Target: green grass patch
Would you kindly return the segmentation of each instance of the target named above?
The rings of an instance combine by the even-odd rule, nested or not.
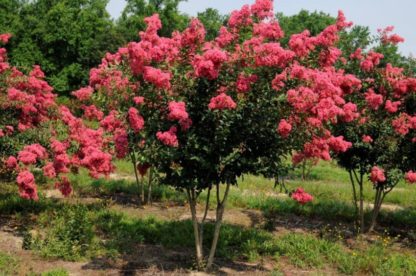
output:
[[[0,252],[0,275],[15,275],[19,266],[19,263],[17,259],[3,252]]]
[[[48,271],[42,273],[41,276],[69,276],[69,274],[65,269],[61,268],[56,268],[58,269],[55,269]]]

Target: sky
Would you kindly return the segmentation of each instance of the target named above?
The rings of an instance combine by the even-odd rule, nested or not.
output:
[[[311,11],[322,11],[330,14],[336,16],[338,10],[343,10],[348,20],[360,25],[369,26],[374,34],[378,28],[383,28],[391,25],[395,26],[395,33],[405,38],[405,42],[400,45],[400,51],[405,55],[411,54],[416,56],[416,33],[413,29],[416,24],[416,0],[275,0],[275,12],[282,12],[286,15],[292,15],[297,13],[303,9]],[[238,9],[245,4],[252,4],[255,0],[189,0],[180,4],[179,9],[183,12],[193,16],[209,7],[217,9],[223,14],[227,14],[233,10]],[[120,14],[125,5],[125,0],[110,0],[109,4],[107,8],[113,18],[117,18]]]

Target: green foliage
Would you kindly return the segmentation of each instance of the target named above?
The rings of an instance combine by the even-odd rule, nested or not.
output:
[[[226,24],[227,17],[223,15],[220,14],[218,10],[211,8],[207,8],[206,10],[197,14],[198,19],[201,21],[205,28],[206,32],[206,36],[208,40],[214,40],[218,35],[219,29]]]
[[[69,274],[65,269],[61,268],[56,268],[58,269],[55,269],[48,271],[42,273],[41,276],[69,276]]]
[[[276,17],[279,21],[281,27],[285,34],[285,38],[282,40],[282,44],[286,45],[288,42],[291,35],[300,33],[304,31],[305,29],[310,31],[311,36],[315,36],[324,30],[328,26],[335,23],[336,19],[328,14],[321,12],[313,11],[315,12],[310,12],[306,10],[301,10],[298,14],[291,16],[287,16],[281,13],[277,13]]]
[[[88,256],[98,245],[98,241],[95,240],[94,225],[86,207],[81,205],[71,205],[64,208],[45,213],[40,217],[39,222],[42,227],[39,232],[27,233],[25,244],[31,249],[37,251],[44,257],[56,258],[60,258],[71,261],[76,261]]]
[[[0,275],[13,275],[18,271],[16,271],[19,265],[19,262],[13,257],[3,252],[0,252]]]
[[[144,19],[149,16],[153,15],[154,13],[158,13],[162,22],[162,28],[159,33],[159,35],[167,37],[171,36],[172,32],[176,30],[182,30],[188,25],[188,17],[180,12],[178,8],[179,3],[185,0],[127,0],[127,4],[117,22],[117,29],[118,33],[122,34],[125,43],[131,41],[135,41],[139,40],[138,32],[145,29]]]

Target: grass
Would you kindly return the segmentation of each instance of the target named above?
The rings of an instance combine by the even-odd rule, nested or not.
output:
[[[286,185],[289,190],[293,190],[298,187],[302,187],[314,196],[315,200],[306,206],[301,206],[286,197],[276,197],[279,188],[273,190],[274,182],[263,177],[248,175],[240,179],[237,187],[232,187],[228,202],[228,208],[245,208],[262,210],[268,217],[274,214],[285,215],[295,214],[312,218],[317,218],[329,221],[336,220],[350,223],[354,221],[354,209],[352,203],[352,193],[348,173],[332,162],[322,162],[313,167],[310,174],[311,181],[300,181],[300,170],[294,170],[287,181]],[[383,226],[394,226],[410,228],[416,228],[416,205],[414,199],[416,195],[416,188],[401,182],[385,199],[385,204],[398,204],[405,209],[394,211],[382,210],[379,220]],[[84,195],[91,195],[100,197],[105,196],[109,197],[117,193],[131,195],[138,195],[138,188],[134,179],[108,180],[102,179],[89,181],[85,171],[77,176],[73,176],[72,182],[74,183],[75,190]],[[184,194],[166,186],[155,185],[152,192],[154,200],[163,202],[172,201],[181,204],[187,202]],[[118,174],[128,176],[133,175],[130,161],[117,161]],[[367,182],[364,188],[365,201],[371,203],[374,198],[374,191],[371,183]],[[201,205],[206,199],[206,192],[202,192],[200,199]],[[211,207],[215,206],[214,197],[211,197]],[[366,218],[370,217],[370,208],[366,212]]]
[[[56,268],[58,269],[55,269],[48,271],[42,273],[41,276],[69,276],[69,274],[65,269],[61,268]]]
[[[19,265],[19,263],[17,259],[5,253],[0,251],[0,275],[12,275],[16,273]]]
[[[416,273],[416,261],[412,253],[401,252],[394,250],[390,243],[380,239],[373,244],[347,248],[342,241],[316,237],[310,234],[298,233],[287,233],[279,236],[275,236],[269,232],[259,229],[252,229],[225,224],[221,230],[221,238],[218,245],[217,256],[225,260],[235,260],[258,261],[264,258],[273,258],[277,263],[283,257],[289,260],[290,264],[296,267],[309,270],[330,268],[344,274],[405,275],[411,275]],[[79,229],[87,228],[88,235],[90,235],[90,225],[94,225],[93,232],[94,238],[83,240],[85,244],[95,248],[96,255],[106,254],[113,257],[126,254],[133,254],[134,245],[143,244],[161,245],[177,251],[193,252],[194,245],[191,222],[189,220],[183,221],[164,221],[149,217],[142,220],[104,209],[89,209],[85,207],[75,207],[72,212],[78,213],[91,219],[76,219],[77,227],[73,225],[63,229],[53,221],[48,225],[50,233],[70,230],[79,233]],[[54,254],[54,248],[59,247],[63,241],[73,245],[74,235],[64,235],[65,240],[49,239],[49,243],[44,246],[43,250],[51,250]],[[207,251],[210,243],[213,231],[213,224],[208,224],[205,229],[204,242]],[[68,210],[64,209],[56,215],[58,221],[60,217],[67,217]],[[94,240],[106,240],[96,248]],[[191,259],[187,265],[192,265]]]

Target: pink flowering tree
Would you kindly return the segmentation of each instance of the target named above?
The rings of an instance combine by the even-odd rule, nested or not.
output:
[[[34,66],[33,70],[27,75],[21,72],[16,67],[11,67],[7,61],[5,48],[0,48],[0,150],[1,166],[5,169],[7,174],[15,176],[19,189],[20,196],[26,199],[39,200],[34,172],[39,171],[51,181],[55,181],[55,186],[67,197],[73,190],[66,176],[70,171],[75,172],[81,166],[87,168],[92,176],[96,177],[107,174],[112,170],[111,155],[101,150],[107,145],[101,129],[96,130],[86,127],[82,120],[73,116],[66,107],[59,107],[55,101],[56,97],[51,86],[44,79],[44,75],[39,66]],[[7,42],[9,35],[0,35],[0,42]]]
[[[358,48],[350,57],[343,57],[346,61],[342,66],[346,72],[354,73],[359,80],[360,89],[347,94],[345,98],[352,102],[356,114],[351,121],[335,125],[333,131],[338,135],[344,136],[348,141],[352,142],[352,147],[345,152],[337,153],[338,163],[348,171],[353,190],[353,197],[357,215],[357,225],[360,231],[372,231],[384,199],[405,176],[407,183],[415,183],[415,174],[414,149],[416,121],[415,112],[415,103],[416,79],[405,75],[403,68],[395,67],[383,60],[385,56],[373,50],[364,51]],[[373,184],[375,195],[374,205],[372,212],[372,218],[367,228],[365,228],[363,187],[366,175]],[[392,28],[390,27],[380,32],[378,49],[384,50],[394,48],[397,43],[402,42],[403,38],[391,33]]]
[[[206,263],[207,270],[212,267],[226,202],[232,185],[237,184],[237,178],[244,174],[263,172],[270,175],[293,150],[297,150],[296,160],[300,161],[306,158],[320,158],[329,160],[331,151],[344,152],[352,145],[340,136],[334,137],[329,130],[330,126],[340,120],[353,121],[358,115],[354,105],[344,100],[345,95],[361,88],[360,83],[355,77],[333,67],[340,53],[334,46],[342,30],[349,26],[341,12],[337,22],[315,37],[306,32],[293,36],[286,49],[278,42],[284,35],[273,15],[273,2],[269,0],[258,0],[252,5],[247,5],[231,13],[227,26],[221,27],[217,37],[211,41],[206,41],[204,26],[196,19],[191,20],[189,27],[182,32],[174,32],[171,38],[159,37],[161,23],[157,14],[145,19],[147,29],[140,33],[140,42],[131,42],[116,53],[106,55],[99,67],[90,71],[90,86],[73,93],[85,105],[84,116],[94,118],[107,135],[111,135],[114,154],[120,158],[131,157],[135,165],[137,161],[133,156],[139,156],[145,163],[155,167],[160,174],[160,181],[186,193],[189,202],[194,231],[197,265],[202,269],[204,262],[203,227],[206,220],[211,194],[217,199],[214,235]],[[302,204],[312,201],[311,196],[299,188],[291,197]],[[202,217],[197,215],[197,201],[202,191],[207,191],[207,199]]]

